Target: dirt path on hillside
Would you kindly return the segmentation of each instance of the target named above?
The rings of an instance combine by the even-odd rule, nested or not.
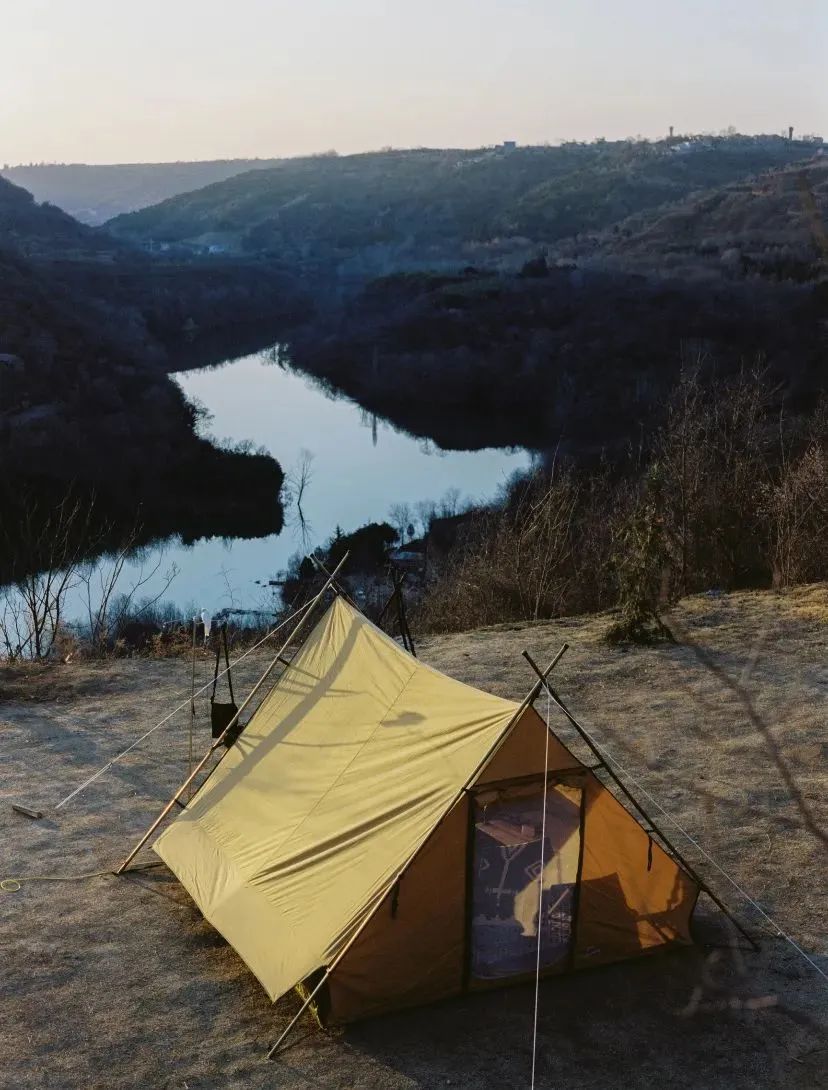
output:
[[[292,1046],[277,1062],[266,1063],[264,1053],[299,1005],[293,996],[273,1005],[235,953],[203,919],[170,873],[160,867],[116,879],[34,884],[0,896],[0,1083],[3,1090],[205,1090],[469,1088],[495,1090],[529,1085],[532,988],[511,988],[386,1017],[328,1034],[303,1021]],[[565,639],[572,646],[556,673],[560,692],[598,740],[828,972],[828,588],[819,585],[785,596],[750,594],[688,598],[669,619],[680,640],[673,646],[622,651],[600,642],[606,618],[571,619],[551,624],[508,626],[423,641],[421,657],[456,677],[502,695],[520,699],[534,680],[519,651],[547,660]],[[539,1088],[728,1088],[813,1088],[828,1083],[828,986],[781,938],[765,938],[759,955],[733,950],[720,916],[701,905],[699,933],[724,948],[696,948],[547,981],[541,986]],[[54,804],[189,692],[189,661],[133,659],[114,663],[0,670],[0,875],[58,875],[112,868],[187,772],[187,714],[179,716],[57,813]],[[680,846],[750,927],[766,926],[694,847]],[[258,677],[265,660],[256,654],[237,673],[241,693]],[[208,745],[207,695],[199,699],[197,753]],[[42,821],[29,821],[10,810],[12,800],[45,810]],[[571,729],[558,717],[553,724],[578,753]],[[199,661],[199,677],[208,680],[213,661]]]

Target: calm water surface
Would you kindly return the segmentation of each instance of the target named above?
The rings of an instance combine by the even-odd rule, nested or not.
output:
[[[411,438],[381,421],[374,422],[351,400],[331,397],[312,380],[279,366],[267,352],[231,360],[219,366],[174,375],[187,397],[200,401],[213,416],[206,433],[217,439],[248,440],[269,450],[288,474],[309,454],[311,477],[301,506],[310,531],[305,541],[289,509],[283,533],[262,539],[204,540],[191,547],[167,545],[164,568],[174,561],[180,571],[168,594],[175,602],[215,611],[229,605],[245,608],[265,607],[267,594],[261,586],[285,568],[292,554],[322,545],[338,525],[347,532],[369,521],[385,520],[393,503],[438,500],[448,489],[457,488],[463,498],[490,498],[512,473],[531,464],[528,453],[494,449],[471,452],[445,452],[426,441]]]

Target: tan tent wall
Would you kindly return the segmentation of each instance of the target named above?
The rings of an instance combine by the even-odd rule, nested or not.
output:
[[[592,773],[588,773],[585,782],[586,806],[582,869],[578,906],[575,969],[621,960],[670,943],[690,944],[690,919],[698,894],[698,885],[649,835]]]
[[[412,1006],[459,994],[463,989],[468,816],[468,805],[464,799],[443,822],[401,880],[397,891],[388,895],[374,917],[328,981],[331,1019],[345,1022],[397,1008]],[[527,708],[477,780],[477,786],[542,774],[545,747],[545,722],[533,707]],[[561,742],[550,735],[548,771],[553,772],[583,767]],[[392,905],[396,899],[396,913],[392,916]]]
[[[524,711],[508,737],[483,770],[478,779],[478,785],[514,779],[529,775],[541,775],[544,763],[546,723],[533,706]],[[550,734],[547,772],[557,772],[584,767],[554,734]]]
[[[345,1022],[393,1009],[427,1003],[461,993],[463,984],[466,886],[466,853],[469,799],[465,796],[443,821],[417,858],[331,975],[329,982],[330,1013],[333,1020]]]
[[[403,878],[396,893],[388,896],[366,929],[336,969],[329,982],[330,1015],[333,1021],[347,1022],[464,993],[468,804],[464,799],[443,822]],[[689,925],[698,892],[697,884],[653,841],[650,870],[650,838],[637,821],[587,769],[563,777],[584,789],[583,855],[572,968],[579,969],[630,958],[667,945],[690,943]],[[528,753],[508,752],[511,747],[533,749],[530,736],[518,734],[518,727],[503,748],[504,761],[496,770],[511,771],[519,779],[533,759]],[[474,991],[502,987],[504,981],[471,982]],[[544,723],[536,715],[524,719],[536,732]],[[542,976],[560,975],[567,966],[546,970]]]

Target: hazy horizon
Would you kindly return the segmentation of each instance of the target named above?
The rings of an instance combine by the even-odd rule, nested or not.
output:
[[[828,128],[828,91],[823,71],[828,45],[828,10],[816,0],[790,0],[782,9],[776,0],[698,0],[691,8],[650,0],[628,0],[622,12],[608,0],[584,0],[576,7],[554,9],[549,0],[453,0],[412,5],[393,0],[309,0],[301,9],[282,0],[238,0],[230,7],[219,0],[146,0],[138,11],[95,0],[34,0],[3,15],[6,49],[0,80],[0,160],[13,165],[35,162],[114,164],[247,158],[285,158],[335,150],[344,155],[394,147],[479,147],[514,139],[521,144],[557,143],[569,139],[662,137],[673,124],[677,132],[722,131],[731,125],[743,132],[825,133]]]
[[[27,167],[118,167],[157,166],[186,163],[267,161],[325,157],[335,152],[338,157],[342,157],[391,152],[472,150],[496,147],[498,142],[491,141],[486,144],[462,144],[440,145],[432,143],[413,146],[386,145],[382,147],[356,149],[345,151],[337,149],[321,149],[289,155],[270,155],[206,156],[195,159],[183,159],[101,160],[34,160],[3,163],[0,168],[10,170]],[[656,134],[630,134],[626,137],[608,138],[615,141],[643,139],[655,142],[669,136],[667,132]],[[697,131],[688,130],[685,135],[678,129],[674,135],[715,136],[724,135],[726,130],[713,127],[708,127]],[[773,135],[787,136],[786,129],[773,130],[757,130],[753,132],[739,131],[739,135],[746,136]],[[517,141],[517,147],[532,147],[557,146],[560,141],[545,141],[541,144],[523,143]],[[590,143],[600,138],[592,136],[567,138],[577,142]],[[825,134],[817,131],[806,135],[816,135],[826,139]],[[795,132],[794,139],[805,134]]]

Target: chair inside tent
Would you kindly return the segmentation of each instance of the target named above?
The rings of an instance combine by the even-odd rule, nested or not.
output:
[[[553,733],[548,740],[547,784],[544,793],[545,723],[533,707],[492,696],[447,677],[408,654],[338,595],[239,737],[180,816],[160,835],[153,848],[183,883],[203,914],[245,961],[273,1000],[327,971],[322,1006],[332,1021],[344,1022],[534,976],[539,939],[544,976],[643,955],[677,944],[686,944],[699,886]]]

